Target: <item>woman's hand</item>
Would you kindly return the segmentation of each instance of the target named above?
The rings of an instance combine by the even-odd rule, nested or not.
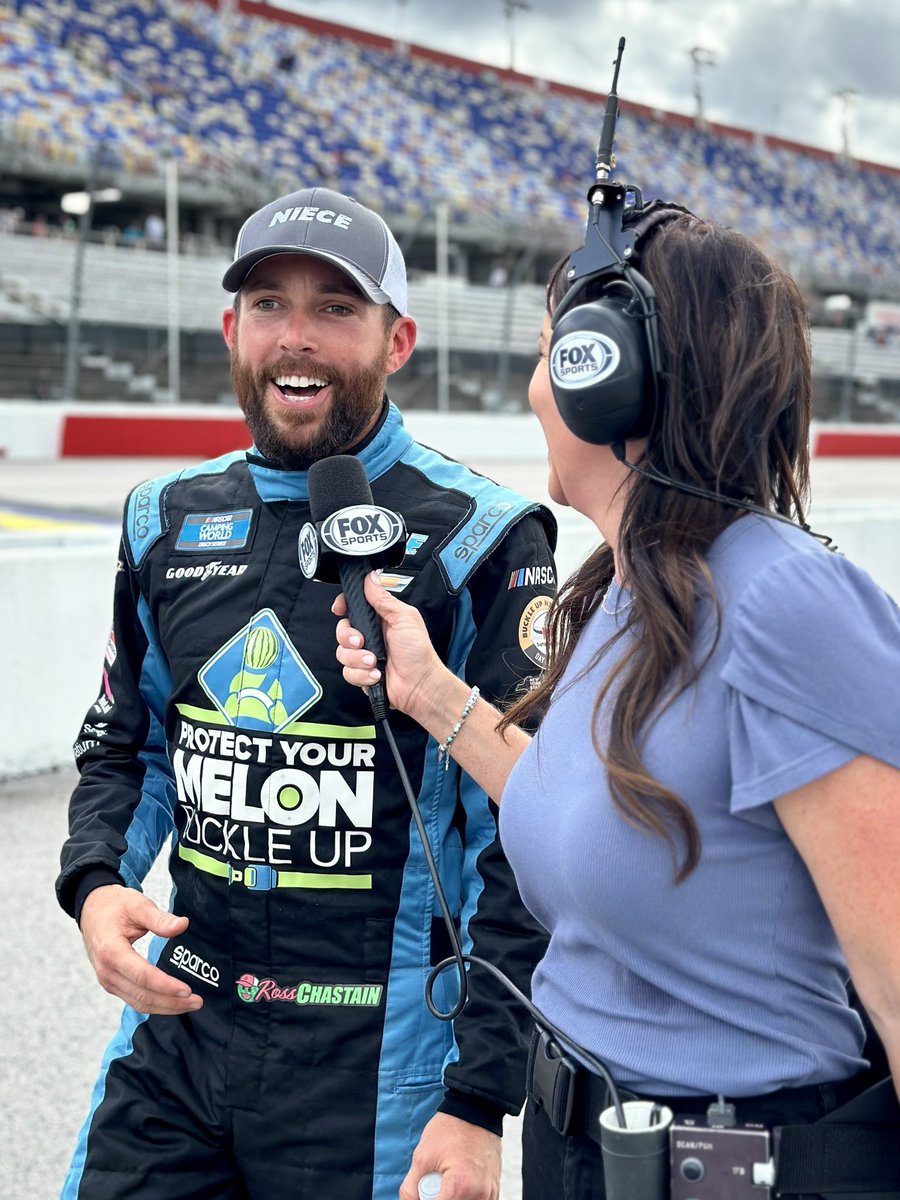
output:
[[[419,611],[386,592],[374,571],[365,578],[365,596],[381,621],[387,657],[384,681],[390,705],[409,715],[442,745],[464,712],[471,693],[470,684],[452,673],[442,662],[431,643]],[[452,758],[498,803],[510,771],[531,738],[521,730],[513,726],[501,734],[495,729],[500,713],[488,702],[480,699],[470,711],[452,743]],[[363,635],[347,620],[344,594],[339,595],[331,609],[340,619],[336,631],[338,646],[336,655],[348,684],[365,688],[382,680],[373,652],[365,648]]]
[[[384,681],[391,706],[417,719],[434,702],[445,680],[454,678],[441,661],[433,647],[420,613],[387,592],[373,571],[365,578],[364,594],[382,623],[387,661]],[[365,647],[363,635],[349,623],[345,598],[342,592],[331,609],[341,619],[335,628],[338,645],[336,656],[342,666],[345,682],[364,689],[382,679],[374,654]]]

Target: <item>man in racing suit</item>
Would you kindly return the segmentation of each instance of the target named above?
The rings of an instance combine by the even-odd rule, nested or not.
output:
[[[224,286],[238,295],[223,319],[236,388],[255,446],[138,486],[128,497],[102,685],[75,747],[80,771],[57,888],[61,906],[78,919],[97,978],[128,1004],[109,1050],[62,1194],[68,1200],[263,1200],[390,1200],[415,1197],[418,1175],[438,1169],[455,1200],[481,1200],[497,1193],[501,1116],[519,1110],[524,1092],[523,1030],[528,1016],[488,973],[473,967],[468,1004],[452,1025],[435,1019],[424,1006],[424,981],[450,945],[393,758],[361,692],[344,684],[333,646],[335,586],[308,578],[300,566],[310,511],[306,467],[328,454],[352,452],[364,466],[375,504],[402,514],[408,533],[404,559],[384,583],[418,607],[444,660],[496,702],[527,686],[543,662],[543,622],[555,584],[550,513],[412,440],[384,393],[384,379],[407,360],[415,342],[401,252],[380,217],[348,198],[322,189],[308,189],[274,201],[245,222]],[[525,990],[545,939],[522,905],[498,841],[494,806],[417,725],[394,713],[392,726],[464,947],[497,965]],[[141,880],[171,837],[172,913],[164,914],[140,893]],[[452,1008],[458,983],[449,970],[435,988],[438,1005]],[[155,934],[146,963],[130,945],[148,930]]]

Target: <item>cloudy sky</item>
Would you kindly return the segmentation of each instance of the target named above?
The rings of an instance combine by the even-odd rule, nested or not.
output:
[[[611,65],[619,35],[627,39],[619,85],[620,98],[687,114],[696,113],[696,75],[707,119],[770,133],[834,151],[843,149],[845,135],[853,156],[900,167],[900,0],[523,0],[472,0],[278,0],[281,6],[319,18],[370,30],[497,66],[509,67],[512,49],[516,70],[605,93],[611,80]],[[712,59],[714,64],[695,68],[695,59]]]

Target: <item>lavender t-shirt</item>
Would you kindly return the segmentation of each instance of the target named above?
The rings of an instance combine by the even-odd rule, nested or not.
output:
[[[799,530],[752,514],[738,520],[717,539],[707,556],[723,611],[719,640],[698,681],[653,724],[643,755],[650,772],[689,803],[702,839],[701,863],[685,882],[675,887],[669,850],[660,838],[630,827],[611,803],[604,770],[591,747],[591,716],[600,680],[634,635],[629,631],[599,665],[588,666],[631,600],[614,585],[582,636],[536,738],[515,766],[501,799],[501,836],[528,908],[552,933],[549,947],[533,978],[533,1001],[555,1024],[606,1063],[620,1085],[654,1094],[723,1094],[736,1097],[852,1076],[861,1066],[862,1026],[846,1001],[844,960],[807,870],[776,817],[772,801],[865,753],[900,767],[900,611],[867,574]],[[711,644],[712,606],[699,601],[697,649]]]

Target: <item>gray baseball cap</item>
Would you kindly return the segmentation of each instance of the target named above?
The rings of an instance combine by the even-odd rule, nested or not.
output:
[[[243,224],[236,241],[234,261],[223,277],[223,287],[230,292],[238,292],[251,269],[263,259],[285,253],[310,255],[333,263],[351,277],[371,300],[378,304],[390,303],[402,314],[406,314],[408,299],[405,263],[398,244],[381,217],[352,198],[325,188],[308,188],[280,197],[251,215]]]

